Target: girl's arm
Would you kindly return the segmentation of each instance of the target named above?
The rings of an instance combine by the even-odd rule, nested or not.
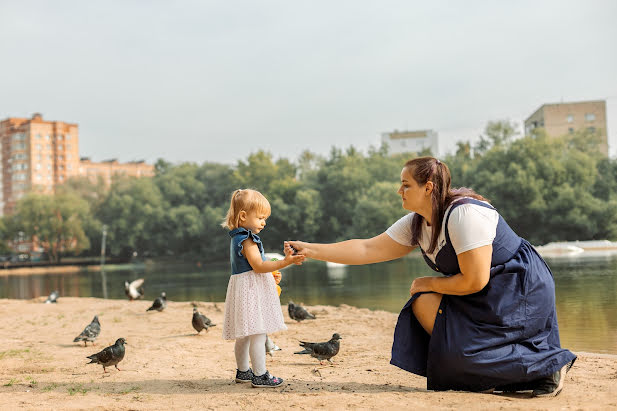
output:
[[[420,292],[432,291],[437,293],[451,295],[466,295],[475,293],[480,291],[487,285],[490,278],[490,270],[492,254],[492,245],[486,245],[457,255],[461,273],[447,277],[420,277],[413,281],[410,290],[410,295]]]
[[[375,237],[368,239],[353,239],[337,243],[327,244],[308,243],[299,241],[289,241],[289,244],[295,248],[299,254],[306,256],[308,258],[351,265],[358,265],[374,263],[392,260],[402,257],[412,251],[416,247],[403,245],[393,240],[387,233],[383,233]]]
[[[243,248],[242,252],[247,259],[252,268],[255,273],[271,273],[272,271],[279,270],[293,264],[300,264],[306,257],[302,255],[293,255],[291,250],[285,247],[285,259],[274,261],[264,261],[262,260],[259,248],[255,242],[250,238],[243,241]]]

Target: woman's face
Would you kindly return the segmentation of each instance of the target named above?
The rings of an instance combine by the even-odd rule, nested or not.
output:
[[[407,210],[420,213],[424,212],[427,205],[430,207],[430,191],[428,191],[426,185],[420,185],[415,181],[407,168],[404,168],[401,173],[401,185],[398,192],[402,199],[402,207]]]

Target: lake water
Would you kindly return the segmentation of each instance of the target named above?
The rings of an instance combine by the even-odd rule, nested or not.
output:
[[[546,259],[554,274],[556,284],[557,308],[562,345],[572,350],[617,354],[617,253],[586,257]],[[293,266],[283,271],[281,302],[286,303],[289,299],[309,305],[334,305],[345,304],[366,308],[398,312],[407,300],[409,287],[414,278],[434,274],[417,254],[410,257],[392,262],[363,266],[341,266],[332,268],[321,262],[311,261],[301,266]],[[104,275],[106,281],[108,298],[124,299],[124,281],[142,277],[146,279],[144,286],[147,300],[153,299],[164,290],[171,301],[224,301],[229,275],[228,264],[218,264],[202,266],[185,264],[159,265],[108,267]],[[26,299],[47,295],[56,288],[60,291],[60,296],[104,297],[101,272],[91,273],[31,275],[25,276],[0,276],[0,298]]]

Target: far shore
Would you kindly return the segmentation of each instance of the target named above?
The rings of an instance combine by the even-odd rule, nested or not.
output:
[[[578,359],[568,375],[563,392],[557,398],[530,398],[529,392],[512,394],[486,394],[450,391],[436,392],[426,390],[426,379],[401,370],[389,364],[393,332],[397,317],[395,313],[344,306],[307,306],[318,319],[299,323],[289,319],[286,307],[282,308],[288,330],[270,336],[281,349],[268,358],[268,369],[272,374],[286,379],[284,385],[278,389],[259,390],[234,382],[235,366],[233,341],[224,341],[221,336],[224,303],[171,301],[163,312],[146,312],[152,301],[109,300],[94,298],[63,297],[57,304],[43,304],[44,298],[25,300],[0,299],[0,387],[3,409],[65,409],[138,410],[168,408],[173,409],[347,409],[519,409],[608,409],[617,407],[617,356],[577,352]],[[320,366],[316,358],[292,354],[300,350],[299,341],[325,341],[335,332],[342,336],[340,352],[331,364]],[[101,366],[87,363],[86,357],[111,344],[120,336],[127,340],[127,354],[118,371],[112,367],[104,374]],[[95,345],[71,342],[97,314],[103,329]],[[197,336],[191,325],[193,305],[218,325]]]

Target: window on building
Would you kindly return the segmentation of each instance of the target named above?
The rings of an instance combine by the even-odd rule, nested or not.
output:
[[[36,180],[38,181],[42,180],[42,176],[39,174],[36,175]]]
[[[59,155],[58,158],[59,161],[61,161],[65,158],[61,155]]]
[[[69,144],[67,144],[67,150],[71,150],[71,145]]]
[[[595,121],[596,117],[594,113],[586,113],[585,116],[585,120],[588,121]]]
[[[62,150],[63,149],[63,145],[61,144],[58,145],[58,150]]]
[[[39,154],[37,156],[38,161],[41,161],[42,160],[42,156],[43,155]]]
[[[49,141],[50,140],[50,136],[48,135],[46,135],[45,138],[45,140]]]
[[[52,177],[51,179],[51,175],[48,175],[47,178],[48,181],[51,181]]]
[[[63,140],[63,135],[61,134],[59,134],[57,138],[59,140]]]
[[[47,154],[47,160],[51,160],[51,155],[49,154]]]
[[[573,134],[574,133],[574,129],[572,127],[568,128],[568,130],[569,134]]]
[[[40,140],[42,137],[40,134],[37,134],[36,137],[36,139]]]
[[[587,131],[591,133],[595,133],[596,132],[596,128],[594,127],[589,127],[588,126]]]
[[[49,144],[46,145],[47,150],[50,150],[51,149],[51,145]]]
[[[63,165],[59,165],[59,169],[62,170],[64,169],[64,166]]]
[[[37,164],[36,164],[35,168],[36,170],[40,170],[41,168],[41,164],[39,163]]]
[[[51,170],[52,168],[50,164],[48,164],[47,167],[48,170]]]
[[[59,177],[59,181],[63,181],[64,179],[64,178],[61,174]]]
[[[70,164],[67,165],[67,170],[72,170],[72,165]]]
[[[37,145],[35,146],[37,150],[41,150],[42,148],[43,147],[39,144],[35,144]]]
[[[69,153],[68,152],[66,156],[67,160],[70,160],[71,158],[71,154]]]
[[[66,135],[66,140],[71,140],[71,135],[69,134]]]
[[[574,116],[570,114],[566,116],[566,120],[568,123],[572,123],[574,120]]]

